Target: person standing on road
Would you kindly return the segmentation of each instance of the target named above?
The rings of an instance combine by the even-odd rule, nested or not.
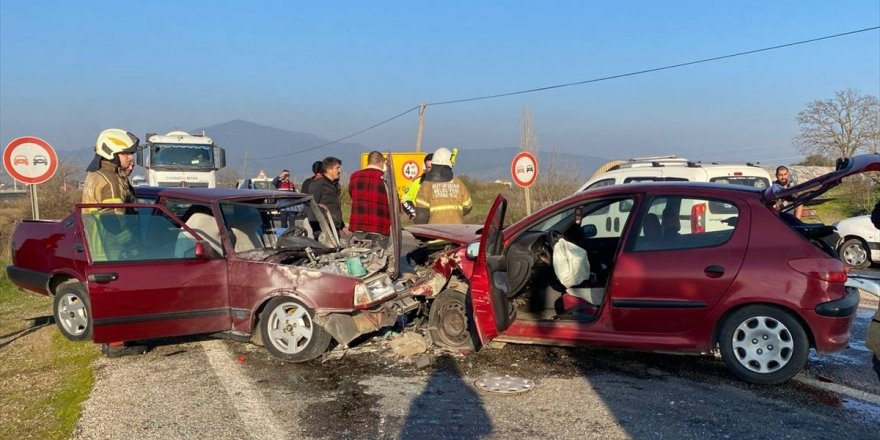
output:
[[[290,170],[284,169],[281,174],[272,179],[272,183],[275,189],[281,191],[296,191],[296,187],[290,178]]]
[[[367,237],[371,234],[379,234],[387,244],[387,239],[390,235],[391,217],[389,210],[388,188],[384,176],[387,168],[385,156],[380,151],[373,151],[368,154],[367,167],[352,173],[349,183],[349,192],[352,201],[352,205],[349,228],[354,234],[364,233],[363,236]]]
[[[772,186],[774,193],[791,188],[794,184],[791,178],[790,172],[786,166],[780,166],[776,168],[776,173],[775,173],[777,180],[773,182]],[[779,199],[776,204],[776,208],[778,211],[792,203],[789,201]],[[801,205],[794,209],[794,216],[799,219],[802,217],[803,205]]]
[[[341,206],[341,191],[339,183],[342,162],[340,159],[331,156],[324,159],[322,163],[322,173],[311,182],[308,186],[309,193],[319,205],[324,205],[329,211],[336,230],[347,235],[349,231],[343,220]],[[316,231],[320,229],[317,219],[310,218],[312,229]]]
[[[428,153],[424,159],[424,172],[414,180],[408,187],[402,201],[402,210],[412,219],[416,216],[416,212],[414,204],[421,184],[424,180],[425,174],[431,170],[432,166],[433,153]]]
[[[83,204],[132,203],[136,201],[133,188],[128,179],[133,167],[133,154],[139,149],[139,139],[132,133],[119,129],[107,129],[100,133],[95,146],[95,156],[88,166],[81,200]],[[89,227],[85,227],[93,260],[118,261],[123,254],[131,255],[137,250],[133,248],[134,234],[117,218],[101,214],[125,214],[126,209],[106,209],[88,208],[87,213],[94,214],[93,221],[88,223]],[[146,352],[147,347],[142,345],[128,345],[123,341],[102,344],[102,353],[109,357],[113,357]]]
[[[472,200],[467,188],[461,180],[453,175],[452,168],[452,153],[446,148],[438,148],[433,154],[432,167],[430,171],[426,173],[419,190],[415,201],[416,215],[415,223],[444,224],[462,224],[464,216],[468,214],[472,208]]]
[[[275,189],[279,191],[296,191],[295,185],[290,178],[290,170],[284,169],[281,174],[272,179],[272,184]],[[281,227],[285,228],[289,228],[289,220],[291,216],[295,215],[295,211],[291,208],[283,208],[280,213],[280,219]]]
[[[301,192],[308,195],[308,190],[310,183],[320,176],[323,168],[323,161],[315,161],[312,165],[312,170],[313,174],[310,178],[305,179],[301,186]]]

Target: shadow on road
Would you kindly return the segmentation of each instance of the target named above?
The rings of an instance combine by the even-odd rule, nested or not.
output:
[[[464,380],[455,359],[442,355],[437,360],[433,371],[426,386],[420,395],[413,400],[406,415],[405,424],[401,433],[400,439],[479,439],[487,436],[493,432],[494,427],[481,399]]]
[[[0,350],[13,342],[44,327],[55,324],[54,317],[50,315],[51,316],[41,316],[28,319],[31,321],[29,327],[15,332],[0,336]]]

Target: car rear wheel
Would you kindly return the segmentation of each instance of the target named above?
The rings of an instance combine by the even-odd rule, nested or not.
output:
[[[857,238],[853,238],[848,240],[842,244],[838,253],[842,261],[849,266],[860,269],[870,266],[871,262],[868,249],[863,241]]]
[[[332,338],[322,327],[314,322],[314,312],[298,301],[288,297],[278,297],[269,301],[260,316],[260,329],[263,343],[270,354],[283,360],[294,362],[303,362],[316,358],[326,352],[330,344]]]
[[[53,302],[53,313],[55,321],[60,331],[67,339],[75,341],[89,340],[92,336],[92,325],[91,310],[86,289],[82,284],[76,281],[69,281],[60,285],[56,290]]]
[[[723,321],[719,334],[719,342],[722,359],[729,370],[736,376],[746,381],[761,384],[778,384],[786,381],[802,370],[806,364],[809,351],[809,339],[803,327],[790,313],[775,307],[762,305],[753,305],[742,308],[733,313]]]
[[[447,289],[438,294],[431,307],[429,318],[430,335],[434,343],[440,346],[455,349],[474,349],[474,344],[470,332],[470,327],[467,312],[466,295],[453,289]]]

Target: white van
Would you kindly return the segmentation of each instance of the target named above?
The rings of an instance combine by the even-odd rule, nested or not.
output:
[[[768,171],[757,165],[749,163],[739,164],[706,163],[694,162],[674,156],[661,156],[630,159],[608,163],[601,167],[577,192],[610,185],[656,181],[706,182],[743,185],[759,188],[768,188],[772,180]],[[732,207],[720,202],[710,202],[706,204],[697,204],[681,203],[680,206],[670,207],[678,212],[683,232],[687,232],[691,224],[709,232],[730,227],[726,222],[730,216]],[[631,208],[631,202],[619,202],[611,205],[592,215],[601,215],[608,220],[615,219],[619,221],[607,221],[602,224],[597,224],[598,237],[613,236],[621,233],[620,229]],[[661,207],[652,205],[652,214],[663,215]],[[591,220],[589,215],[584,218],[586,224]],[[608,216],[607,211],[612,210],[612,215]],[[660,209],[656,214],[654,209]]]

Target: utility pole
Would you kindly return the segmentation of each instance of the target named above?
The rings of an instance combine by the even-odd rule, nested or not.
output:
[[[416,148],[416,152],[421,152],[423,134],[425,119],[426,103],[422,102],[419,107],[419,122],[417,135]]]
[[[244,163],[243,178],[246,182],[247,181],[248,177],[247,178],[248,158],[248,151],[246,150],[244,157]]]

